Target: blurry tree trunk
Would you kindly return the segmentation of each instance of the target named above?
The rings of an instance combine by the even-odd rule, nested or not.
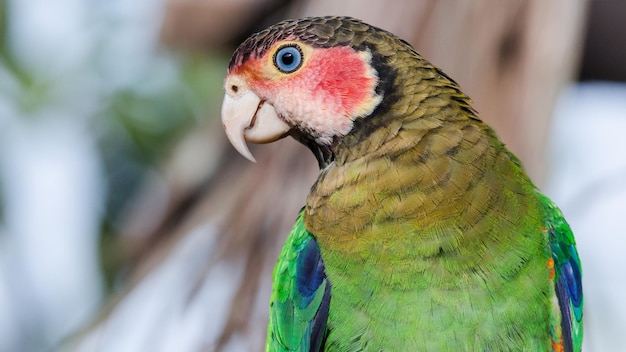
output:
[[[213,239],[204,246],[195,245],[189,253],[200,253],[199,269],[187,278],[186,285],[176,284],[185,301],[181,306],[194,309],[196,315],[211,317],[211,324],[192,328],[201,331],[188,350],[263,350],[266,328],[272,269],[279,251],[317,173],[315,161],[307,150],[292,141],[257,147],[253,151],[259,163],[253,165],[234,153],[223,137],[219,123],[212,123],[213,143],[180,150],[166,166],[164,182],[147,186],[140,199],[149,199],[160,190],[169,194],[165,212],[155,212],[155,201],[144,201],[129,214],[126,231],[132,235],[134,245],[144,248],[126,291],[102,318],[87,332],[78,345],[85,346],[85,341],[96,339],[102,344],[121,337],[105,327],[124,323],[132,330],[146,313],[160,324],[174,324],[168,314],[159,314],[163,307],[179,304],[169,296],[160,297],[156,306],[139,299],[140,314],[125,313],[134,296],[144,291],[157,296],[162,291],[149,289],[151,281],[189,237],[201,235]],[[343,1],[318,0],[293,2],[286,11],[272,13],[272,20],[309,15],[349,15],[389,30],[410,41],[420,53],[455,79],[473,99],[481,117],[492,125],[501,137],[522,160],[533,177],[541,182],[545,171],[544,152],[549,120],[557,93],[572,77],[578,58],[586,4],[584,0],[521,1],[477,0],[473,1],[431,0]],[[163,37],[170,46],[176,47],[182,34],[185,48],[194,47],[189,38],[204,38],[194,46],[206,49],[208,38],[216,38],[216,45],[226,38],[237,38],[243,35],[228,25],[230,33],[190,34],[188,31],[219,28],[188,25],[213,22],[216,16],[231,18],[240,10],[213,12],[208,8],[203,11],[185,11],[180,7],[209,6],[213,3],[196,0],[170,0]],[[177,161],[204,157],[216,149],[222,152],[215,165],[191,178],[183,177],[189,164]],[[260,28],[270,24],[267,18],[255,18],[257,24],[241,24],[242,28]],[[169,336],[154,326],[152,339],[165,340],[178,332],[169,331]],[[213,275],[222,267],[230,268],[228,277]],[[153,346],[147,342],[136,349]],[[180,330],[188,325],[179,322]],[[230,292],[221,296],[215,292]]]

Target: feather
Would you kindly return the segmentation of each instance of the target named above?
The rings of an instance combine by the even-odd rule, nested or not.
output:
[[[268,351],[320,351],[324,344],[331,294],[331,288],[326,276],[323,260],[317,243],[311,234],[305,230],[301,213],[279,257],[274,274],[274,293],[271,300],[271,309],[268,336]]]

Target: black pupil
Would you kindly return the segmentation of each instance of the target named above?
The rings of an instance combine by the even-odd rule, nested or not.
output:
[[[281,58],[284,64],[288,66],[294,63],[294,57],[293,53],[287,52],[288,53],[284,53]]]

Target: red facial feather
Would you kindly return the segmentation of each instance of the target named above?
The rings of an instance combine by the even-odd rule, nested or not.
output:
[[[339,105],[324,107],[331,108],[337,112],[351,113],[359,105],[371,96],[375,78],[369,73],[369,69],[363,58],[355,51],[348,47],[335,47],[324,49],[315,49],[305,67],[294,73],[277,80],[268,80],[258,74],[263,66],[267,61],[266,59],[254,59],[249,61],[248,68],[244,70],[250,79],[251,86],[262,92],[273,93],[277,89],[296,89],[310,91],[311,95],[326,102],[335,102]],[[241,73],[240,69],[234,72]]]
[[[337,111],[341,111],[351,116],[357,107],[362,104],[366,99],[371,97],[373,85],[375,78],[369,74],[368,67],[361,57],[353,49],[346,47],[335,47],[333,48],[316,50],[307,65],[307,68],[303,75],[313,77],[307,81],[311,83],[306,89],[310,89],[314,95],[322,97],[324,101],[332,101],[338,99],[339,106],[335,107]]]
[[[232,73],[245,77],[251,89],[274,106],[279,114],[291,122],[306,129],[316,131],[324,142],[330,141],[333,135],[349,133],[354,119],[369,114],[378,103],[379,99],[374,92],[377,81],[376,72],[370,67],[368,54],[358,52],[349,47],[334,47],[330,48],[312,48],[304,53],[309,55],[300,69],[290,74],[279,73],[273,66],[271,58],[267,57],[268,53],[263,57],[250,59],[241,67],[234,67]]]

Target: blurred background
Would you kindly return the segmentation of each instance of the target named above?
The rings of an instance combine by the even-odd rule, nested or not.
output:
[[[56,0],[0,0],[0,351],[263,351],[273,264],[317,172],[317,163],[305,148],[290,140],[252,148],[258,164],[247,163],[226,143],[219,119],[223,80],[230,55],[246,36],[282,19],[312,15],[351,15],[396,33],[413,44],[419,52],[454,78],[475,101],[475,107],[523,162],[540,188],[558,203],[575,232],[584,269],[585,307],[585,351],[615,351],[626,346],[621,335],[626,331],[626,305],[621,294],[626,288],[625,259],[626,173],[626,2],[616,0],[497,1],[409,0],[366,1],[294,0]]]

